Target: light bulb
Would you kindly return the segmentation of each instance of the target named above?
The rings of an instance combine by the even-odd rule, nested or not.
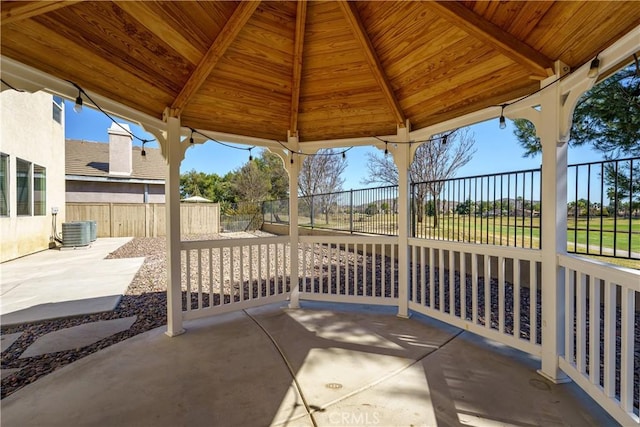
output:
[[[73,109],[76,113],[80,113],[82,112],[83,104],[83,100],[80,93],[79,92],[78,96],[75,101],[75,105],[74,105]]]
[[[501,129],[505,129],[506,127],[506,120],[504,116],[505,115],[501,115],[499,121],[499,128]]]
[[[597,57],[591,62],[590,67],[588,73],[588,77],[591,78],[595,78],[598,76],[599,72],[600,61]]]

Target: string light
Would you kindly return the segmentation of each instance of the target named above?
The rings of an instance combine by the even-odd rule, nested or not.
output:
[[[639,76],[640,76],[640,62],[636,53],[633,54],[633,55],[635,63],[636,71],[636,75]]]
[[[590,78],[595,78],[599,75],[599,71],[600,61],[597,54],[596,57],[592,60],[587,76]]]
[[[536,94],[557,83],[563,79],[573,74],[573,72],[569,72],[557,78],[553,81],[542,87],[533,92],[526,95],[521,98],[510,103],[506,103],[501,105],[496,105],[496,107],[500,107],[501,109],[500,124],[500,128],[503,129],[506,127],[506,122],[504,119],[504,110],[505,108],[520,102]],[[599,65],[599,59],[597,63]],[[502,126],[504,122],[504,127]],[[593,66],[593,60],[592,63]]]
[[[245,150],[249,152],[249,160],[251,161],[253,158],[251,152],[252,149],[256,148],[255,146],[247,147],[240,147],[222,142],[193,128],[189,128],[192,133],[193,134],[197,134],[209,140],[225,147],[234,149],[239,150]]]
[[[275,141],[283,148],[293,154],[297,154],[301,156],[311,157],[322,156],[335,156],[342,155],[343,159],[346,158],[346,152],[347,152],[355,147],[352,146],[338,152],[333,152],[329,153],[325,152],[311,153],[305,153],[301,150],[295,151],[292,150],[288,147],[282,142],[278,140]]]
[[[141,154],[143,157],[146,156],[146,152],[144,148],[145,143],[155,141],[155,139],[148,139],[142,138],[133,133],[130,129],[126,128],[107,112],[99,106],[100,105],[93,100],[90,95],[74,82],[66,80],[71,84],[79,91],[78,97],[76,99],[76,104],[73,111],[80,112],[83,104],[82,94],[102,113],[107,117],[115,124],[128,134],[133,138],[139,140],[142,144],[142,149]]]
[[[435,142],[440,141],[443,145],[447,143],[450,136],[458,130],[456,128],[448,133],[440,135],[441,136],[429,138],[428,140],[416,141],[401,141],[393,143],[397,148],[398,144],[406,144],[411,145],[417,143],[431,142]],[[385,143],[385,157],[388,153],[388,145],[389,141],[387,141],[377,136],[372,136],[380,141]]]
[[[78,95],[75,101],[75,106],[74,104],[73,110],[77,113],[81,113],[82,111],[83,106],[82,91],[79,87],[78,89],[79,89]]]
[[[71,84],[78,89],[78,95],[75,102],[74,111],[81,112],[83,104],[83,100],[82,95],[84,94],[93,105],[113,122],[134,138],[142,142],[142,156],[146,156],[146,152],[144,148],[146,142],[154,141],[154,139],[148,139],[140,138],[128,129],[125,128],[108,113],[101,108],[82,88],[72,81],[66,80]],[[506,129],[506,120],[504,116],[504,109],[509,106],[528,98],[536,94],[573,73],[566,73],[543,87],[513,102],[500,105],[501,111],[499,122],[500,129]],[[249,161],[253,160],[252,150],[256,146],[248,147],[239,147],[224,143],[215,139],[192,128],[189,128],[191,132],[189,140],[190,144],[194,144],[193,134],[196,133],[216,143],[230,148],[249,151]],[[346,152],[355,147],[352,146],[337,153],[317,153],[313,154],[300,151],[296,154],[307,156],[321,156],[342,155],[342,159],[346,159]],[[600,61],[598,57],[599,53],[591,62],[588,74],[590,78],[598,77]],[[635,60],[637,74],[640,74],[640,66],[637,55],[634,52],[633,56]],[[440,137],[442,144],[446,144],[448,138],[454,131]],[[283,148],[292,152],[291,161],[293,165],[293,152],[284,144],[280,140],[275,141],[283,147]],[[385,141],[375,135],[374,137],[385,143],[385,156],[388,155],[388,141]],[[3,84],[12,89],[18,91],[23,91],[15,88],[2,80]],[[412,144],[410,140],[409,142],[397,142]]]

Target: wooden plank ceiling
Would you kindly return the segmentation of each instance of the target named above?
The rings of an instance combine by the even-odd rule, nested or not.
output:
[[[99,94],[159,118],[167,106],[188,127],[285,141],[289,132],[299,135],[301,141],[393,134],[408,121],[414,130],[534,92],[558,59],[575,68],[591,60],[596,54],[640,23],[640,8],[635,1],[590,2],[576,1],[407,2],[283,1],[254,2],[1,1],[1,54],[57,77],[75,82],[89,92]]]

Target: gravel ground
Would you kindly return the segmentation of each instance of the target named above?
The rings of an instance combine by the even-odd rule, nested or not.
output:
[[[1,386],[1,398],[4,398],[24,386],[53,371],[99,350],[154,328],[166,325],[166,238],[136,238],[110,254],[107,258],[120,258],[145,257],[145,261],[135,276],[122,299],[114,311],[96,314],[2,327],[1,331],[2,335],[18,332],[23,332],[19,339],[3,352],[0,358],[2,369],[19,369],[21,370],[2,379]],[[137,319],[130,329],[116,334],[85,347],[27,358],[19,359],[20,355],[39,337],[54,331],[96,321],[129,317],[136,315]],[[187,236],[185,240],[225,239],[239,237],[237,232],[228,234],[199,236]],[[260,237],[268,234],[256,232],[255,236]]]
[[[1,393],[3,398],[44,375],[83,357],[128,338],[166,324],[166,238],[136,238],[109,255],[108,258],[145,257],[145,261],[132,281],[116,309],[112,312],[19,325],[2,328],[2,334],[23,332],[22,336],[1,356],[2,369],[19,368],[19,371],[3,379]],[[201,278],[197,276],[195,267],[187,270],[184,254],[182,272],[183,310],[186,306],[187,275],[193,292],[201,285],[205,292],[201,301],[192,293],[191,308],[196,309],[200,303],[203,307],[220,304],[220,295],[227,302],[289,291],[289,271],[279,270],[279,279],[274,280],[267,270],[275,271],[276,252],[281,261],[287,245],[276,248],[272,245],[268,251],[256,247],[243,249],[243,268],[237,261],[231,266],[228,256],[218,257],[216,252],[202,251],[200,261],[195,250],[189,257],[192,266],[200,264]],[[300,274],[304,271],[314,279],[305,280],[303,288],[307,291],[392,297],[397,295],[397,286],[392,279],[392,273],[397,277],[397,262],[392,265],[389,258],[377,256],[374,263],[371,256],[337,250],[334,245],[330,251],[326,246],[316,245],[299,253]],[[137,319],[130,329],[111,336],[86,347],[21,359],[20,355],[38,338],[50,332],[95,321],[128,317],[136,315]],[[530,297],[529,288],[522,288],[520,294],[521,311],[519,337],[529,339],[531,327],[529,318]],[[513,334],[514,321],[513,310],[513,285],[506,283],[505,288],[505,333]],[[184,240],[204,240],[272,236],[262,232],[198,236],[189,236]],[[640,378],[640,314],[636,314],[635,377],[636,397]],[[491,328],[498,329],[498,283],[491,279]],[[478,281],[478,324],[484,324],[484,281],[481,277]],[[541,294],[537,291],[537,343],[541,342]],[[445,269],[444,311],[449,313],[449,274]],[[460,277],[456,274],[454,288],[455,301],[460,301]],[[471,279],[467,275],[465,288],[468,303],[471,299]],[[439,309],[439,287],[435,287],[435,307]],[[469,303],[464,317],[471,321],[472,309]],[[422,285],[417,283],[418,302],[421,303]],[[377,269],[375,282],[371,278],[371,268]],[[427,285],[425,302],[429,305],[429,285]],[[384,258],[385,281],[380,279]],[[617,350],[620,355],[620,334],[617,334]],[[238,284],[241,272],[243,279],[242,292]],[[459,304],[454,309],[457,316],[461,315]],[[368,272],[363,281],[364,264]],[[435,275],[436,284],[439,276],[436,268]],[[213,302],[209,300],[209,290],[213,296]],[[616,384],[619,389],[619,370]],[[236,261],[240,253],[236,248]]]

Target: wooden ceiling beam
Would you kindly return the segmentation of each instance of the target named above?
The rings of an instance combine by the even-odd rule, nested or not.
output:
[[[426,7],[465,32],[494,48],[517,63],[529,69],[534,77],[544,78],[553,75],[553,61],[507,32],[456,1],[430,1],[421,3]]]
[[[406,120],[405,115],[397,99],[387,76],[383,69],[374,47],[366,32],[354,3],[344,0],[337,2],[342,9],[348,23],[361,46],[368,64],[394,116],[397,126],[406,127]]]
[[[233,41],[250,18],[260,3],[259,1],[243,1],[238,4],[236,9],[191,75],[174,101],[170,109],[171,116],[178,116],[208,77]]]
[[[62,8],[79,2],[81,0],[49,1],[37,1],[26,1],[2,2],[2,6],[0,14],[0,21],[1,25],[5,25],[22,20],[30,18]]]
[[[162,17],[156,12],[155,5],[148,2],[136,1],[131,1],[118,1],[117,5],[134,19],[160,39],[165,43],[181,54],[186,59],[193,64],[198,64],[202,57],[202,52],[194,46],[178,32],[173,30],[170,26],[166,25]]]
[[[301,85],[302,63],[302,58],[304,46],[304,39],[306,19],[307,4],[307,0],[300,0],[297,4],[295,39],[293,62],[292,89],[291,100],[290,123],[289,129],[292,136],[297,135],[298,127],[298,117]]]

